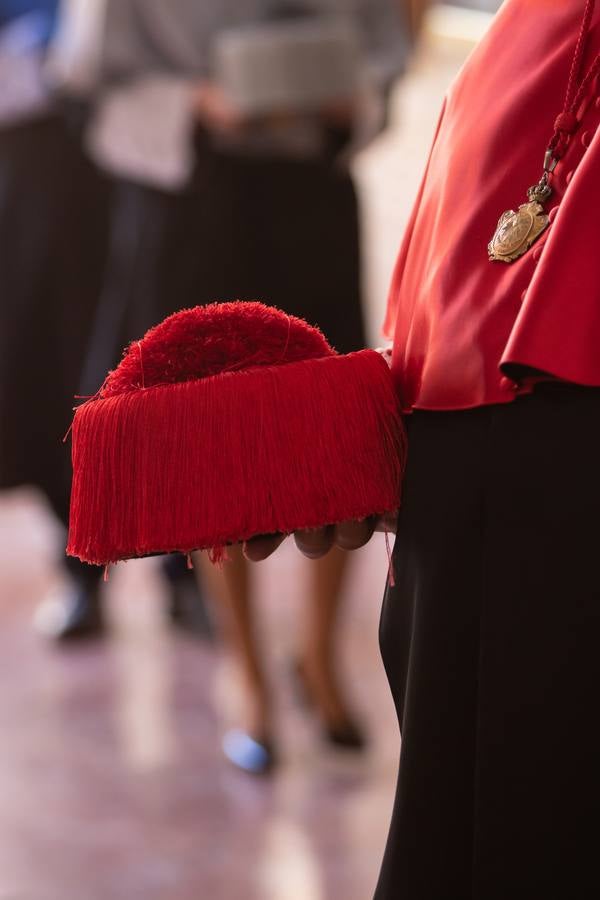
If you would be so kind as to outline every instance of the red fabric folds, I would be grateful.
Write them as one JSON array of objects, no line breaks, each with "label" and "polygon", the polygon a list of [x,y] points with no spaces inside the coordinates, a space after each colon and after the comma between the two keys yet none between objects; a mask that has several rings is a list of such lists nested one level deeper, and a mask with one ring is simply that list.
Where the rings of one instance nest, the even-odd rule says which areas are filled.
[{"label": "red fabric folds", "polygon": [[[426,172],[404,239],[391,288],[385,330],[394,340],[392,370],[403,409],[454,410],[513,401],[518,394],[531,391],[531,380],[513,381],[515,369],[526,366],[562,380],[590,386],[600,386],[600,257],[594,216],[600,199],[600,78],[591,81],[577,109],[577,128],[572,117],[559,120],[568,132],[561,159],[551,177],[552,195],[546,205],[551,224],[531,250],[510,265],[489,261],[487,248],[503,212],[527,202],[527,191],[542,175],[544,155],[564,99],[585,1],[505,0],[493,24],[448,90]],[[585,50],[582,74],[589,72],[600,49],[600,9],[597,5]]]}]

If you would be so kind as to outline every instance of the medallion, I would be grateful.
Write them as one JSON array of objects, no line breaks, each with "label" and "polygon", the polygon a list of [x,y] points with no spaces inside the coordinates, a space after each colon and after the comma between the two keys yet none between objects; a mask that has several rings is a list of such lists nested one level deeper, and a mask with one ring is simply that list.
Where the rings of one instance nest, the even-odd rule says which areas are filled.
[{"label": "medallion", "polygon": [[529,189],[528,194],[529,202],[520,206],[517,211],[511,210],[504,212],[498,223],[495,234],[488,246],[489,260],[510,263],[523,256],[547,228],[550,220],[544,209],[544,204],[552,192],[545,178],[540,183]]}]

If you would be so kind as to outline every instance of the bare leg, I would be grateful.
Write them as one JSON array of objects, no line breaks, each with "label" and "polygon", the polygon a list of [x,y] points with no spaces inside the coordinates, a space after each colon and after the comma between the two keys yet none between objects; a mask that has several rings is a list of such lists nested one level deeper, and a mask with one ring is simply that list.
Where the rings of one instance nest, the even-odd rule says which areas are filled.
[{"label": "bare leg", "polygon": [[270,709],[269,694],[263,669],[259,645],[256,637],[252,606],[249,564],[244,558],[240,546],[228,548],[229,561],[225,562],[222,568],[213,565],[204,553],[194,554],[195,565],[201,570],[201,575],[216,603],[215,613],[226,650],[231,653],[240,672],[244,694],[243,707],[243,716],[240,726],[259,741],[268,738],[270,734]]},{"label": "bare leg", "polygon": [[337,680],[335,660],[336,654],[335,642],[337,618],[340,606],[341,592],[349,554],[335,547],[326,556],[309,562],[311,582],[310,597],[306,607],[307,618],[303,649],[300,659],[301,671],[311,698],[318,707],[326,726],[335,728],[348,724],[351,718]]}]

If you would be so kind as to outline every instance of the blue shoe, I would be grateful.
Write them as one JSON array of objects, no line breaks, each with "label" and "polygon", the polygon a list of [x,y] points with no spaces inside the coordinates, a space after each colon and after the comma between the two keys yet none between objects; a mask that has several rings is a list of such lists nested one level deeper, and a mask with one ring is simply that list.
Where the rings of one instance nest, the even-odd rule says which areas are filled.
[{"label": "blue shoe", "polygon": [[238,768],[250,774],[257,775],[266,775],[271,772],[275,764],[275,756],[270,742],[266,740],[259,741],[240,729],[232,729],[225,734],[222,741],[222,749],[227,759]]}]

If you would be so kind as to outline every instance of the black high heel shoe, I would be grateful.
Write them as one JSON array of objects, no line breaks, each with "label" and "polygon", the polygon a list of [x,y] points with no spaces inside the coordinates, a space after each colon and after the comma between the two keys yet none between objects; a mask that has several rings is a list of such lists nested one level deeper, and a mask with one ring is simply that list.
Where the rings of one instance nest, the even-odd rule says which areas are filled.
[{"label": "black high heel shoe", "polygon": [[317,700],[304,672],[301,662],[295,661],[292,670],[297,695],[300,701],[305,708],[319,715],[321,726],[321,733],[324,741],[338,749],[360,752],[366,749],[368,743],[367,738],[362,728],[350,718],[338,723],[331,723],[326,721],[319,709]]}]

